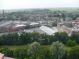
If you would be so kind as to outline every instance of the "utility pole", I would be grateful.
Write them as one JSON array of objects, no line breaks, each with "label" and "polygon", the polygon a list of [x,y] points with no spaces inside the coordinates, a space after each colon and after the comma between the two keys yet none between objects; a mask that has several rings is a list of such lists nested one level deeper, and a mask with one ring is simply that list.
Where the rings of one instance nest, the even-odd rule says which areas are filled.
[{"label": "utility pole", "polygon": [[3,9],[2,11],[2,18],[4,21],[5,17],[5,13]]},{"label": "utility pole", "polygon": [[63,17],[61,13],[59,13],[59,18],[61,23],[63,23],[64,22]]}]

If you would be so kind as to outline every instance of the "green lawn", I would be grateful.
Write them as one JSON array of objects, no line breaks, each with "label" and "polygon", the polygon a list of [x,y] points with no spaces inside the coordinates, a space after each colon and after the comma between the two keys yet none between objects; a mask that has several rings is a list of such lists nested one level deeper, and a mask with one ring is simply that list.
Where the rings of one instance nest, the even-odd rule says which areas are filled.
[{"label": "green lawn", "polygon": [[[29,45],[11,45],[11,46],[5,45],[5,46],[0,46],[0,48],[8,47],[9,49],[11,49],[11,50],[15,50],[15,49],[27,49],[29,47]],[[42,45],[41,48],[48,49],[50,48],[50,45]],[[73,47],[68,47],[68,46],[65,46],[65,47],[67,51],[70,51]],[[79,45],[76,45],[76,47],[79,47]],[[74,47],[75,47],[75,46]]]},{"label": "green lawn", "polygon": [[4,46],[0,46],[0,48],[2,48],[6,47],[12,50],[17,49],[24,49],[28,48],[28,45],[12,45],[10,46],[6,45]]},{"label": "green lawn", "polygon": [[[0,48],[2,48],[6,47],[12,50],[19,49],[26,49],[30,46],[28,45],[9,45],[11,46],[6,45],[4,46],[0,46]],[[46,49],[50,47],[50,45],[42,45],[41,48],[45,48]]]}]

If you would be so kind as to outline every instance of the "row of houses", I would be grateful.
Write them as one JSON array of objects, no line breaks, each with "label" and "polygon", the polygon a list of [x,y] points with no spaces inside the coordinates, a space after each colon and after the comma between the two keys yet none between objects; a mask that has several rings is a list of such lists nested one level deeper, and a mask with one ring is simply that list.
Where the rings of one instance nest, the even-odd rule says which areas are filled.
[{"label": "row of houses", "polygon": [[69,21],[66,22],[65,20],[63,23],[58,23],[57,27],[59,30],[59,32],[65,32],[69,34],[70,35],[73,33],[78,33],[79,31],[79,19],[72,21],[67,22]]}]

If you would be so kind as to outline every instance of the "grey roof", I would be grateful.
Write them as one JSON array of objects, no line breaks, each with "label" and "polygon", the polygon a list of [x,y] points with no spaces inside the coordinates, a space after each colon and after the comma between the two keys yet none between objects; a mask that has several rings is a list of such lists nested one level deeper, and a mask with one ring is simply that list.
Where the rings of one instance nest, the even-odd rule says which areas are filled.
[{"label": "grey roof", "polygon": [[0,23],[0,27],[3,26],[10,25],[8,24],[14,23],[12,21],[9,21],[5,22],[1,24]]}]

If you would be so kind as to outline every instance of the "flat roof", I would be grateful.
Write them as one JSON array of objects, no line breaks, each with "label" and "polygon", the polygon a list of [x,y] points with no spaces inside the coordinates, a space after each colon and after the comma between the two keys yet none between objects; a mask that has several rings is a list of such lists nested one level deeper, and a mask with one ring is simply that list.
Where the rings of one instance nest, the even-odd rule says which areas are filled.
[{"label": "flat roof", "polygon": [[31,22],[30,25],[36,25],[40,23],[35,22]]},{"label": "flat roof", "polygon": [[18,24],[14,27],[18,27],[27,26],[23,24]]}]

